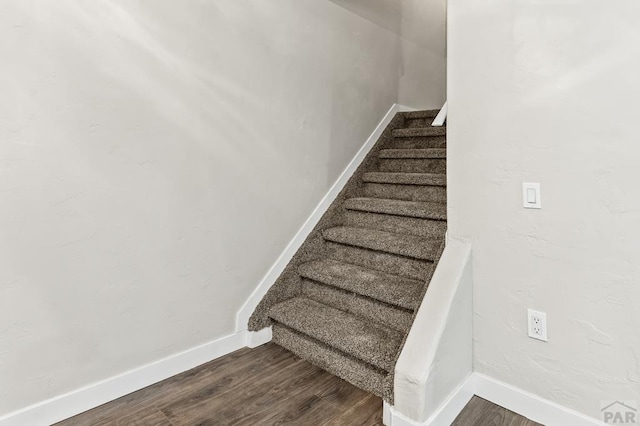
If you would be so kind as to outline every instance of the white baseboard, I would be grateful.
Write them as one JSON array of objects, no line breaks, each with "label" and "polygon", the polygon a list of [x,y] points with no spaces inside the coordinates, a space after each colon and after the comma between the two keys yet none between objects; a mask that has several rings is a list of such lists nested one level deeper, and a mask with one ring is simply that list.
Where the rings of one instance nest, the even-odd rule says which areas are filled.
[{"label": "white baseboard", "polygon": [[415,110],[398,104],[394,104],[377,126],[373,132],[317,206],[260,282],[257,287],[239,311],[236,318],[236,332],[246,330],[249,319],[254,310],[270,288],[281,274],[323,215],[369,152],[390,122],[398,112]]},{"label": "white baseboard", "polygon": [[454,420],[474,395],[470,388],[469,384],[473,379],[473,375],[470,375],[448,396],[440,407],[424,422],[417,422],[406,417],[397,411],[392,407],[390,407],[390,423],[386,426],[449,426]]},{"label": "white baseboard", "polygon": [[256,332],[246,332],[246,346],[250,348],[255,348],[271,341],[272,339],[272,327],[268,327]]},{"label": "white baseboard", "polygon": [[245,347],[248,338],[245,332],[232,334],[160,360],[68,393],[41,402],[4,416],[0,417],[0,426],[46,426],[71,417],[98,406],[188,370]]},{"label": "white baseboard", "polygon": [[473,376],[471,374],[467,379],[460,384],[460,386],[453,391],[441,406],[426,422],[427,425],[432,426],[448,426],[452,423],[462,410],[472,398],[475,394],[470,390],[468,385]]},{"label": "white baseboard", "polygon": [[549,426],[588,426],[603,425],[603,422],[528,392],[479,373],[474,373],[469,386],[475,395],[501,406],[539,423]]},{"label": "white baseboard", "polygon": [[388,420],[384,424],[388,426],[449,426],[474,395],[478,396],[536,422],[548,426],[601,426],[605,424],[596,419],[530,393],[482,374],[474,373],[456,389],[430,418],[423,422],[417,422],[406,417],[391,407],[385,407],[385,411],[388,411]]}]

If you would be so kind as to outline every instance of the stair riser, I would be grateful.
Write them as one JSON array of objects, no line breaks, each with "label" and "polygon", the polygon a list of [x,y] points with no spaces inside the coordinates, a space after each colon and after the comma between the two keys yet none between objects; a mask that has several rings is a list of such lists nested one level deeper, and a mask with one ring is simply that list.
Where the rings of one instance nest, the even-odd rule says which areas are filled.
[{"label": "stair riser", "polygon": [[358,265],[396,275],[419,280],[425,280],[431,268],[432,262],[394,255],[331,242],[327,242],[327,251],[330,258],[353,264]]},{"label": "stair riser", "polygon": [[387,145],[385,145],[384,149],[415,149],[438,148],[446,148],[446,138],[438,136],[439,137],[422,137],[400,138],[395,138],[389,141]]},{"label": "stair riser", "polygon": [[379,166],[379,170],[383,172],[396,172],[419,173],[429,173],[446,174],[446,159],[380,159]]},{"label": "stair riser", "polygon": [[414,201],[421,201],[442,203],[446,203],[446,188],[435,186],[411,185],[381,184],[379,183],[366,183],[363,185],[364,197],[381,198]]},{"label": "stair riser", "polygon": [[390,215],[346,210],[344,217],[345,225],[349,226],[383,230],[403,234],[415,235],[425,237],[437,237],[442,238],[447,229],[447,225],[445,221],[396,216]]},{"label": "stair riser", "polygon": [[389,400],[392,393],[391,381],[386,380],[387,374],[367,364],[302,334],[275,323],[272,329],[272,341],[313,364],[339,377],[364,390]]},{"label": "stair riser", "polygon": [[371,298],[359,295],[340,289],[306,279],[303,279],[302,288],[303,295],[308,298],[324,304],[356,315],[370,320],[374,322],[402,332],[408,332],[411,324],[412,317],[412,313],[406,310],[394,307]]},{"label": "stair riser", "polygon": [[432,123],[434,118],[426,117],[428,118],[409,118],[405,119],[405,123],[404,127],[409,128],[422,128],[431,126]]}]

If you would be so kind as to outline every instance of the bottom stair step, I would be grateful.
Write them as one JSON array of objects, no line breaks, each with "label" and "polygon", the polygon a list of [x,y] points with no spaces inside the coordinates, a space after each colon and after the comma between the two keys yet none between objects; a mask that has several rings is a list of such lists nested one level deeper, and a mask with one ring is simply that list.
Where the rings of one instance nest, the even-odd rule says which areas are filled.
[{"label": "bottom stair step", "polygon": [[388,372],[393,370],[397,352],[402,342],[403,337],[401,333],[395,330],[360,319],[348,313],[322,304],[303,297],[296,297],[274,306],[269,313],[269,317],[275,321],[291,329],[308,336],[375,367]]},{"label": "bottom stair step", "polygon": [[393,374],[387,374],[316,340],[276,323],[272,327],[272,341],[311,363],[337,376],[358,387],[390,402],[393,391]]}]

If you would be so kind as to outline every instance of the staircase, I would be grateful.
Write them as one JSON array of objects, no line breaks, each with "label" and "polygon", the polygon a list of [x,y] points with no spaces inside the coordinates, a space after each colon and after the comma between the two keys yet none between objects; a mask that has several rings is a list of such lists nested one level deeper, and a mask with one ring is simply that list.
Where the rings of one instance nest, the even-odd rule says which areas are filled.
[{"label": "staircase", "polygon": [[393,119],[376,144],[256,309],[249,322],[249,330],[256,331],[271,325],[273,329],[273,341],[312,363],[392,403],[394,366],[443,248],[446,223],[446,127],[430,127],[437,110],[400,113]]}]

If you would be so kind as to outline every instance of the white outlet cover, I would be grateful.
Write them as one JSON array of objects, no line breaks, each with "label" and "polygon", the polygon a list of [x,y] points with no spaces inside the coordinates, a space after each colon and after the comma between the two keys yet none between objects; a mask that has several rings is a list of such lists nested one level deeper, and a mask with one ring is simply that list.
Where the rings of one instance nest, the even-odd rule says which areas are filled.
[{"label": "white outlet cover", "polygon": [[528,336],[534,339],[540,340],[546,342],[548,341],[547,330],[547,326],[546,313],[529,309],[528,310]]}]

